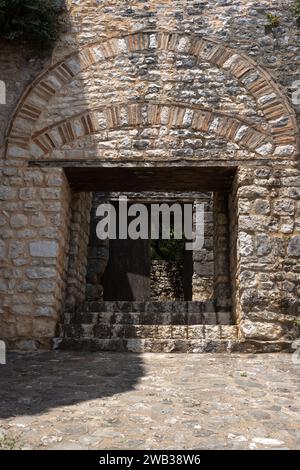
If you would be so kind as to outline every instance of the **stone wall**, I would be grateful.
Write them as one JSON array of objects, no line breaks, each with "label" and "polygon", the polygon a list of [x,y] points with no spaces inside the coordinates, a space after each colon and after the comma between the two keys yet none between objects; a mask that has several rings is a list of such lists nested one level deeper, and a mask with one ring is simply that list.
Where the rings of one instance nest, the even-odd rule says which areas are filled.
[{"label": "stone wall", "polygon": [[158,260],[152,260],[151,269],[151,300],[161,301],[184,300],[183,283],[184,272],[183,263],[177,262]]},{"label": "stone wall", "polygon": [[217,310],[223,310],[228,311],[231,307],[230,256],[229,226],[228,203],[228,194],[216,193],[214,195],[214,299]]},{"label": "stone wall", "polygon": [[96,229],[98,221],[96,215],[96,211],[99,204],[104,202],[107,199],[101,194],[94,193],[92,199],[92,204],[90,225],[88,249],[87,262],[86,289],[86,300],[90,301],[103,299],[103,275],[109,259],[109,240],[100,240],[97,236]]},{"label": "stone wall", "polygon": [[230,277],[231,299],[231,316],[233,321],[236,322],[239,315],[238,293],[237,289],[239,285],[238,279],[239,259],[239,254],[237,249],[238,243],[238,216],[237,218],[238,210],[238,199],[237,195],[238,187],[238,173],[236,173],[233,181],[231,191],[228,197],[229,238],[229,271]]},{"label": "stone wall", "polygon": [[[49,347],[62,313],[66,289],[66,275],[72,193],[63,171],[53,167],[78,165],[141,166],[205,166],[238,168],[230,205],[236,209],[235,215],[231,214],[231,272],[234,312],[238,323],[240,341],[248,341],[251,348],[286,348],[295,333],[294,322],[299,313],[299,170],[298,125],[300,106],[290,101],[294,81],[299,78],[299,33],[289,7],[293,2],[243,0],[198,2],[183,0],[119,1],[67,0],[71,20],[50,58],[33,59],[27,50],[5,45],[0,61],[0,78],[7,82],[8,104],[0,107],[1,233],[1,277],[0,336],[13,348]],[[265,28],[267,12],[279,15],[280,26],[267,34]]]},{"label": "stone wall", "polygon": [[295,318],[299,318],[299,283],[300,261],[300,214],[299,210],[300,182],[299,172],[292,169],[283,169],[277,170],[264,167],[255,170],[241,169],[238,173],[237,205],[238,219],[238,260],[236,280],[238,295],[237,311],[241,334],[247,339],[255,341],[283,341],[297,334],[297,329],[295,325]]},{"label": "stone wall", "polygon": [[214,280],[212,276],[208,277],[206,277],[196,273],[194,273],[193,276],[192,280],[193,292],[193,301],[212,301],[214,297]]},{"label": "stone wall", "polygon": [[66,307],[69,309],[74,307],[85,300],[86,288],[87,261],[88,247],[90,232],[91,201],[92,197],[90,193],[78,193],[73,196],[71,204],[70,242],[68,256],[67,278]]},{"label": "stone wall", "polygon": [[[214,299],[214,253],[215,249],[214,242],[214,218],[215,214],[213,212],[213,193],[207,193],[206,196],[202,195],[202,198],[197,198],[194,203],[196,208],[196,204],[204,204],[204,244],[201,250],[193,250],[193,267],[192,290],[193,295],[192,299],[195,301],[210,301]],[[195,210],[194,213],[194,224],[196,223],[195,216]]]},{"label": "stone wall", "polygon": [[68,184],[61,170],[54,170],[50,173],[46,170],[22,170],[12,166],[3,179],[0,194],[1,206],[3,211],[1,217],[1,312],[0,336],[5,339],[10,347],[16,347],[20,349],[29,349],[43,347],[49,347],[52,339],[56,334],[57,323],[65,292],[66,270],[66,259],[65,254],[68,249],[70,212],[69,208],[71,195]]}]

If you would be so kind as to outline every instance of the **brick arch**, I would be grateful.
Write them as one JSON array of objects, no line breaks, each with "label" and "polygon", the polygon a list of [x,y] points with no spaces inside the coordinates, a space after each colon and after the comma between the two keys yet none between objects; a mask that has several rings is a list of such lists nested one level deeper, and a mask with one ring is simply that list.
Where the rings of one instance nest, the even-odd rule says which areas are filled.
[{"label": "brick arch", "polygon": [[256,129],[245,121],[222,113],[180,104],[140,102],[141,103],[128,103],[98,108],[57,123],[34,134],[30,146],[31,158],[42,158],[56,149],[60,149],[66,144],[89,135],[95,134],[100,131],[105,131],[130,128],[141,128],[149,126],[163,126],[189,129],[205,133],[209,133],[238,145],[262,156],[271,155],[275,147],[269,135]]},{"label": "brick arch", "polygon": [[117,56],[137,52],[160,50],[186,53],[194,56],[200,61],[205,61],[226,71],[241,82],[248,91],[255,99],[269,124],[270,133],[275,144],[275,154],[291,155],[296,151],[297,143],[297,124],[294,112],[284,94],[269,73],[260,66],[251,58],[228,46],[209,38],[201,38],[192,34],[186,34],[144,31],[88,45],[78,52],[72,53],[56,64],[50,67],[33,82],[23,96],[12,120],[7,133],[7,156],[26,157],[26,151],[37,121],[43,110],[54,95],[71,81],[81,72],[96,63],[102,63]]}]

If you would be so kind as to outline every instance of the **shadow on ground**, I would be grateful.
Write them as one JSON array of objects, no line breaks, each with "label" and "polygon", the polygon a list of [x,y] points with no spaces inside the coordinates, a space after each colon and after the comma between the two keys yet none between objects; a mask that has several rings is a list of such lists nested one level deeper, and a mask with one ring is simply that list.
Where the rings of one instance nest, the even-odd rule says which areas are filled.
[{"label": "shadow on ground", "polygon": [[143,362],[140,356],[131,354],[105,353],[98,354],[92,353],[61,352],[61,351],[56,353],[39,353],[23,355],[12,353],[8,355],[7,364],[0,369],[0,418],[9,418],[14,416],[39,414],[53,408],[71,405],[85,401],[116,395],[132,390],[144,374]]}]

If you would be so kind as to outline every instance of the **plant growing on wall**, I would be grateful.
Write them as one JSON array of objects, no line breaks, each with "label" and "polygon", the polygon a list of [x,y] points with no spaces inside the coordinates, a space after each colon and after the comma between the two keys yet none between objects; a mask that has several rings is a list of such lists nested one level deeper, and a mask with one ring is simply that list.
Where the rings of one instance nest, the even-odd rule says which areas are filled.
[{"label": "plant growing on wall", "polygon": [[275,28],[276,28],[280,25],[280,21],[278,16],[271,13],[267,13],[266,15],[267,21],[267,25],[266,23],[265,28],[266,32],[270,32]]},{"label": "plant growing on wall", "polygon": [[300,330],[300,319],[298,319],[294,320],[295,327],[296,325]]},{"label": "plant growing on wall", "polygon": [[0,38],[11,42],[26,43],[36,51],[44,51],[52,47],[58,36],[59,28],[59,12],[62,8],[62,3],[51,0],[0,0]]},{"label": "plant growing on wall", "polygon": [[300,0],[295,0],[294,4],[293,4],[291,9],[293,13],[296,20],[297,25],[300,26]]},{"label": "plant growing on wall", "polygon": [[170,233],[170,239],[164,239],[160,238],[160,239],[151,241],[151,253],[152,259],[155,259],[167,261],[181,261],[184,256],[185,246],[186,240],[184,234],[181,239],[175,239],[174,226],[171,226]]}]

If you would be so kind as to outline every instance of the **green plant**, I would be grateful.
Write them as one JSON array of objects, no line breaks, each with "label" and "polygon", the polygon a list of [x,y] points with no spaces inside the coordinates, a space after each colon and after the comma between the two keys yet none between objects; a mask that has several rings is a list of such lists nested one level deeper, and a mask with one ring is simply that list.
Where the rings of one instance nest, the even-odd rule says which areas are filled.
[{"label": "green plant", "polygon": [[184,256],[185,247],[186,239],[183,233],[181,239],[175,239],[175,234],[174,225],[172,224],[170,228],[170,239],[166,239],[160,238],[156,240],[152,240],[151,243],[152,259],[168,261],[175,261],[177,262],[183,260]]},{"label": "green plant", "polygon": [[0,450],[17,450],[19,447],[18,443],[18,439],[15,437],[9,436],[5,434],[2,436],[0,436]]},{"label": "green plant", "polygon": [[271,13],[267,13],[266,15],[268,22],[265,26],[265,29],[268,31],[272,31],[272,30],[280,25],[280,20],[278,16]]},{"label": "green plant", "polygon": [[291,8],[291,10],[296,20],[296,23],[299,27],[300,25],[300,0],[295,0]]},{"label": "green plant", "polygon": [[62,8],[61,3],[51,0],[0,0],[0,38],[13,42],[26,43],[33,49],[37,51],[43,51],[51,48],[58,36],[59,30],[59,13]]},{"label": "green plant", "polygon": [[292,6],[291,9],[291,10],[296,18],[300,18],[300,0],[295,0],[295,1]]},{"label": "green plant", "polygon": [[298,319],[294,320],[295,327],[296,325],[299,329],[300,327],[300,319]]}]

